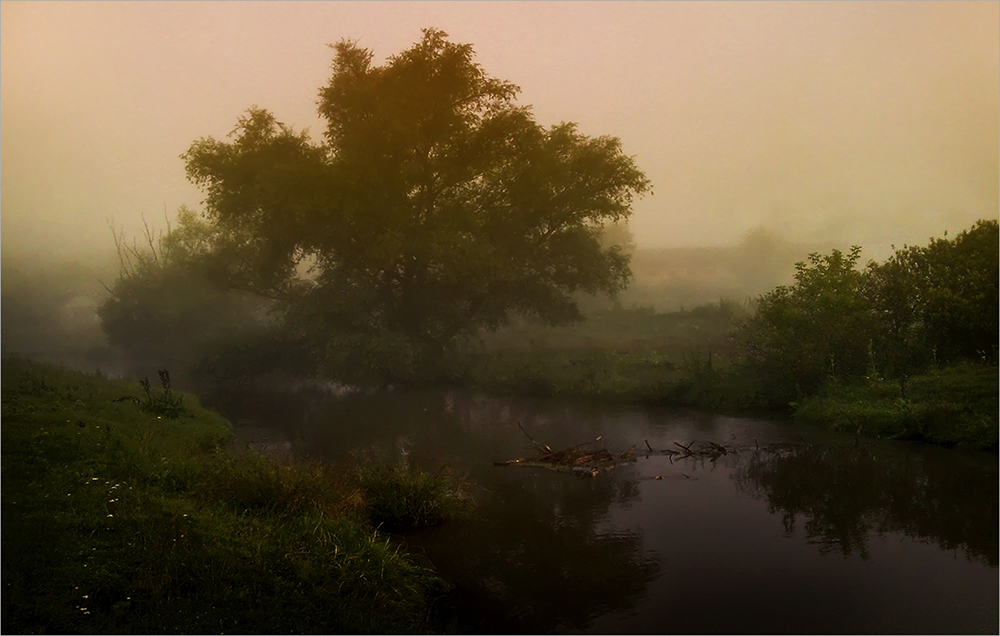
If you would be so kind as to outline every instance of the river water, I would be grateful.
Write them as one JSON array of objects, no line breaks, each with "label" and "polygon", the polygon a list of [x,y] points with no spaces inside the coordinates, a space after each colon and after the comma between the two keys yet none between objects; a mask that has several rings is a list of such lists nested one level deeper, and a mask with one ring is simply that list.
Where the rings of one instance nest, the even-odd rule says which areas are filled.
[{"label": "river water", "polygon": [[[442,526],[397,537],[456,586],[450,600],[461,631],[524,633],[998,633],[998,456],[903,443],[871,443],[767,418],[744,418],[664,408],[628,408],[556,399],[499,398],[459,392],[433,391],[352,393],[331,386],[293,389],[230,391],[203,396],[203,402],[229,418],[236,426],[235,444],[271,453],[338,461],[366,452],[434,471],[444,466],[468,476],[476,504],[472,514]],[[593,476],[493,463],[536,454],[518,423],[539,442],[560,449],[602,436],[598,444],[617,454],[635,446],[635,461]],[[645,454],[646,442],[657,451],[698,440],[743,448],[717,458]]]}]

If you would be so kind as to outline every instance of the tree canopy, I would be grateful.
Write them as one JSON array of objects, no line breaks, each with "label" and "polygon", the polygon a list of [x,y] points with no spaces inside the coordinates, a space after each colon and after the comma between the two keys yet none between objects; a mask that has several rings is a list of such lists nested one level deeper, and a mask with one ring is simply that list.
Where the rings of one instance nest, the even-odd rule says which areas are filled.
[{"label": "tree canopy", "polygon": [[[212,246],[202,254],[203,261],[229,285],[279,300],[286,325],[315,341],[333,361],[348,362],[346,355],[408,367],[426,355],[437,355],[460,337],[504,324],[512,314],[533,315],[553,325],[581,318],[574,292],[616,294],[630,279],[627,253],[601,239],[605,227],[627,220],[634,199],[650,191],[650,183],[614,136],[587,137],[572,122],[545,127],[535,121],[529,108],[515,103],[518,86],[489,76],[474,60],[472,45],[451,43],[444,32],[427,28],[419,43],[377,66],[371,52],[348,40],[336,44],[330,81],[320,91],[318,109],[327,126],[319,143],[279,122],[272,113],[254,106],[238,123],[229,140],[200,139],[183,155],[189,178],[205,191],[205,216],[213,228]],[[390,375],[406,369],[381,368]]]},{"label": "tree canopy", "polygon": [[883,263],[871,262],[859,269],[860,247],[853,247],[847,255],[835,249],[830,255],[810,254],[809,263],[797,262],[794,285],[777,287],[759,298],[757,312],[742,325],[739,337],[745,349],[745,358],[769,399],[778,405],[816,392],[826,381],[851,381],[865,376],[901,379],[939,365],[968,361],[996,365],[998,353],[998,300],[1000,296],[998,236],[1000,225],[996,220],[982,220],[953,238],[935,238],[926,246],[904,246]]}]

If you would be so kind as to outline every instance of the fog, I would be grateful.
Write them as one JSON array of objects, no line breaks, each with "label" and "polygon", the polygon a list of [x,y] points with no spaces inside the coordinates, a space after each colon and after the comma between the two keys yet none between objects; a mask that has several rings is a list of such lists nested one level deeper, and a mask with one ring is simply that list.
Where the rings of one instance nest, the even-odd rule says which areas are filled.
[{"label": "fog", "polygon": [[2,73],[2,248],[5,255],[32,253],[66,257],[112,249],[108,220],[135,235],[144,216],[158,226],[182,204],[198,208],[202,195],[186,181],[180,154],[200,136],[225,137],[247,106],[270,108],[284,123],[321,133],[315,110],[318,89],[328,76],[332,53],[327,44],[349,37],[374,50],[377,62],[412,45],[426,26],[444,29],[454,41],[474,43],[477,59],[490,74],[517,83],[542,124],[576,120],[584,133],[617,135],[653,183],[655,195],[637,202],[631,224],[639,248],[737,244],[750,229],[761,226],[793,242],[862,243],[871,255],[884,255],[890,244],[917,243],[998,213],[998,3],[350,3],[116,3],[2,2]]}]

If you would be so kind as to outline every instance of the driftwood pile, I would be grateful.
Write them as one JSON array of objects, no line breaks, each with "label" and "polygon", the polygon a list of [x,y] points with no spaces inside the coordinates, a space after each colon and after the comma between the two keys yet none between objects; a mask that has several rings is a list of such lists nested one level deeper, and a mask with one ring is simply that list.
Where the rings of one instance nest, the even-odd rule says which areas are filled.
[{"label": "driftwood pile", "polygon": [[779,442],[760,445],[755,438],[753,445],[722,444],[711,441],[692,441],[685,445],[679,442],[672,443],[679,450],[669,449],[658,450],[651,447],[648,441],[644,441],[647,451],[646,456],[655,454],[660,455],[666,455],[671,462],[675,459],[697,458],[708,459],[713,462],[722,456],[736,454],[743,451],[784,452],[794,448],[800,448],[808,444],[803,440],[799,442]]},{"label": "driftwood pile", "polygon": [[595,448],[594,445],[601,441],[602,437],[564,449],[555,451],[550,446],[538,442],[518,423],[517,425],[540,454],[533,458],[523,458],[494,463],[498,466],[518,465],[540,467],[553,470],[570,471],[584,474],[595,475],[604,470],[608,470],[622,463],[636,460],[632,451],[635,447],[617,455],[610,453],[606,448],[600,447]]},{"label": "driftwood pile", "polygon": [[[624,463],[636,461],[634,452],[635,446],[616,456],[603,447],[594,447],[603,437],[560,450],[553,450],[550,446],[537,442],[518,421],[518,427],[539,453],[537,457],[515,459],[495,463],[496,466],[520,465],[538,467],[561,471],[569,471],[592,476],[615,467]],[[648,440],[644,440],[647,451],[644,455],[666,455],[672,464],[675,459],[702,458],[714,462],[720,457],[746,450],[761,450],[760,446],[755,439],[753,446],[746,445],[722,444],[711,441],[693,441],[686,444],[674,442],[675,449],[655,449],[650,446]],[[776,450],[789,446],[789,444],[771,444],[765,449]]]},{"label": "driftwood pile", "polygon": [[648,440],[644,440],[645,445],[648,450],[649,454],[657,454],[666,455],[671,462],[676,458],[703,457],[715,461],[720,456],[737,453],[741,450],[749,449],[751,447],[722,444],[710,441],[706,442],[699,442],[693,441],[685,445],[677,441],[673,444],[681,450],[666,449],[660,450],[653,449],[649,444]]}]

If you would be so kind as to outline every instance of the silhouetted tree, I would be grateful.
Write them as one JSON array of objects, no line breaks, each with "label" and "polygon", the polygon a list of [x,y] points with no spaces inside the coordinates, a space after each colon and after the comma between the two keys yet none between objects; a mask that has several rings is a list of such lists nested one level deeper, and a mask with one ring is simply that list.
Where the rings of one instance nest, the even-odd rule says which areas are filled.
[{"label": "silhouetted tree", "polygon": [[[372,53],[347,40],[336,44],[332,76],[320,93],[319,112],[326,122],[323,142],[316,144],[277,121],[271,113],[254,107],[238,124],[232,142],[201,138],[184,154],[190,179],[206,191],[206,212],[233,285],[281,300],[287,325],[322,347],[332,368],[367,370],[369,379],[411,376],[419,362],[433,360],[463,335],[503,325],[513,313],[536,316],[553,325],[581,318],[574,291],[617,293],[629,278],[628,257],[618,245],[601,246],[603,228],[628,218],[633,198],[649,191],[650,184],[615,137],[586,137],[568,122],[545,128],[534,121],[529,108],[515,105],[516,85],[488,76],[473,60],[472,45],[450,43],[442,31],[428,29],[413,47],[375,66]],[[311,276],[299,276],[304,263],[311,265]]]},{"label": "silhouetted tree", "polygon": [[178,225],[157,236],[147,225],[144,244],[128,243],[120,234],[115,236],[120,262],[120,276],[107,290],[111,293],[98,309],[102,327],[110,343],[128,353],[131,361],[162,365],[193,364],[207,353],[259,325],[266,309],[261,301],[245,293],[230,290],[219,285],[219,257],[211,251],[216,242],[213,228],[183,206],[178,214]]}]

